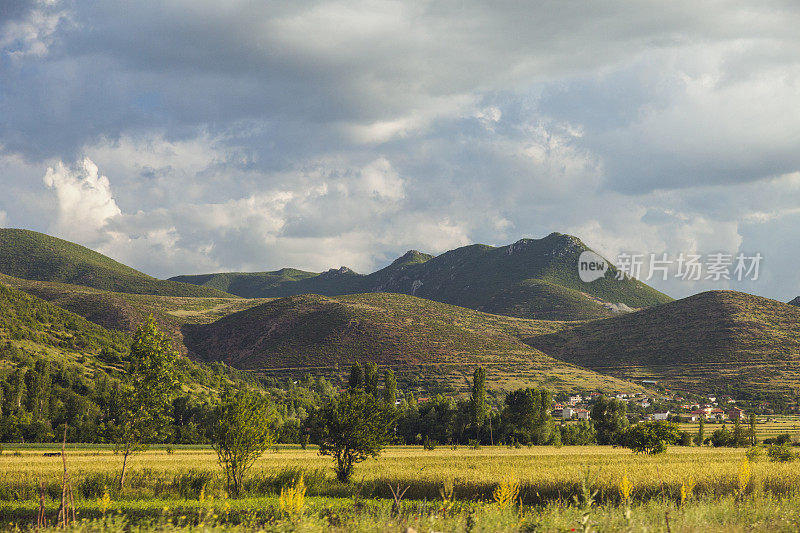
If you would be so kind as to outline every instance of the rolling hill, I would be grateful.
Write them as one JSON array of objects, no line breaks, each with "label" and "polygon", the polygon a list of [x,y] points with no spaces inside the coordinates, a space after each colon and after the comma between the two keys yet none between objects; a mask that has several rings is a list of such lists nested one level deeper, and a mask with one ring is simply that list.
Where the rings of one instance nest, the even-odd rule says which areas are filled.
[{"label": "rolling hill", "polygon": [[237,368],[275,375],[296,375],[310,371],[324,374],[348,372],[353,361],[373,361],[395,369],[403,384],[424,384],[428,391],[465,390],[477,365],[485,365],[491,387],[499,389],[538,385],[557,391],[594,390],[640,390],[638,386],[561,362],[521,342],[519,338],[558,331],[564,324],[491,315],[407,295],[384,293],[372,293],[335,297],[305,295],[282,298],[234,313],[209,324],[184,326],[184,337],[191,354],[205,361],[222,360]]},{"label": "rolling hill", "polygon": [[152,314],[163,330],[170,335],[176,348],[186,354],[181,327],[185,324],[211,322],[228,314],[263,303],[264,299],[247,299],[229,296],[225,298],[209,297],[188,297],[147,295],[113,292],[77,285],[21,279],[0,274],[0,283],[20,290],[81,316],[94,323],[108,329],[131,333],[146,316]]},{"label": "rolling hill", "polygon": [[670,386],[701,392],[731,392],[741,397],[756,393],[767,393],[793,397],[800,394],[800,308],[780,302],[734,291],[711,291],[637,312],[570,326],[555,332],[532,336],[524,341],[553,357],[604,373],[627,379],[655,379]]},{"label": "rolling hill", "polygon": [[560,320],[577,320],[614,316],[620,309],[648,307],[671,301],[669,297],[634,279],[615,280],[617,270],[611,265],[604,278],[588,283],[581,282],[577,272],[578,256],[588,249],[577,237],[554,233],[542,239],[523,239],[507,246],[497,247],[477,244],[452,250],[435,257],[411,250],[383,269],[367,275],[358,274],[345,267],[318,274],[288,269],[273,272],[251,273],[227,273],[175,277],[170,280],[218,288],[243,297],[281,297],[312,293],[330,296],[358,293],[391,292],[412,295],[439,302],[515,317]]},{"label": "rolling hill", "polygon": [[213,288],[156,279],[92,250],[71,242],[33,231],[18,229],[0,229],[0,273],[13,277],[34,280],[66,283],[119,292],[139,294],[152,294],[168,296],[205,296],[230,297],[231,295]]}]

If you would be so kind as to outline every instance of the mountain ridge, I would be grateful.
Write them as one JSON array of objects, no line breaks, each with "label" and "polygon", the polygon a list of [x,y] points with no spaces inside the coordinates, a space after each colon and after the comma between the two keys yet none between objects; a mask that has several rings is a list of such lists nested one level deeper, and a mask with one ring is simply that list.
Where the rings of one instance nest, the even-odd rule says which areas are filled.
[{"label": "mountain ridge", "polygon": [[[277,275],[285,270],[259,273],[228,273],[176,276],[169,280],[223,287],[242,297],[284,297],[310,293],[331,296],[360,293],[390,292],[411,295],[463,307],[524,318],[577,319],[599,318],[614,315],[625,307],[638,308],[669,302],[673,299],[632,278],[616,279],[617,269],[611,264],[603,278],[587,284],[580,280],[577,270],[579,255],[590,248],[575,237],[558,233],[553,233],[541,239],[521,239],[510,245],[496,247],[480,244],[468,245],[433,256],[410,250],[385,267],[369,274],[358,274],[345,267],[320,273],[303,272],[302,278]],[[528,302],[512,301],[508,306],[502,305],[515,292],[536,292]],[[259,287],[255,280],[264,280]],[[226,285],[221,285],[221,280],[228,280]],[[245,287],[244,280],[251,280]]]}]

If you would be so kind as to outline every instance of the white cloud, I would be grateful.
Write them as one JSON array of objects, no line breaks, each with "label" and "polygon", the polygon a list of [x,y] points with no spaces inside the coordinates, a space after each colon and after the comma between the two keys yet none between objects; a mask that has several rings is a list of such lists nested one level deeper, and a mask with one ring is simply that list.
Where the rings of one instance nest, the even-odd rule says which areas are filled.
[{"label": "white cloud", "polygon": [[93,242],[110,219],[121,214],[112,194],[108,177],[99,174],[97,166],[88,158],[84,158],[81,162],[70,168],[59,162],[53,167],[48,168],[44,178],[45,185],[55,191],[57,200],[58,218],[53,230],[60,235],[86,242]]}]

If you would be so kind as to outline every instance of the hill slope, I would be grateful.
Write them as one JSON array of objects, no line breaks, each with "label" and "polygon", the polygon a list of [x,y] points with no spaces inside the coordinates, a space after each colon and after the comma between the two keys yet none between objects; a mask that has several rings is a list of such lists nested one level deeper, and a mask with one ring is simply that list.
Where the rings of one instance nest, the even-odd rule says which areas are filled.
[{"label": "hill slope", "polygon": [[800,309],[777,301],[732,291],[711,291],[659,306],[624,315],[572,326],[551,334],[537,335],[525,340],[531,345],[554,357],[601,372],[630,379],[657,379],[667,384],[701,392],[722,392],[728,390],[743,398],[754,392],[793,396],[800,393]]},{"label": "hill slope", "polygon": [[412,295],[444,303],[516,317],[564,320],[574,320],[612,316],[618,311],[620,303],[632,308],[646,307],[672,301],[669,297],[634,279],[615,280],[616,269],[611,265],[605,277],[590,283],[581,282],[577,272],[578,256],[588,248],[576,237],[555,233],[541,239],[523,239],[511,245],[500,247],[473,245],[452,250],[435,257],[415,251],[410,251],[387,267],[368,275],[360,275],[344,267],[319,274],[304,272],[299,275],[289,275],[290,270],[249,274],[234,273],[176,277],[171,280],[222,288],[243,297],[282,297],[310,293],[332,296],[355,293],[392,292]]},{"label": "hill slope", "polygon": [[301,374],[308,371],[345,373],[353,361],[371,361],[394,368],[406,384],[424,383],[433,390],[466,389],[473,370],[479,365],[486,366],[492,387],[502,389],[537,384],[555,390],[638,390],[637,386],[558,361],[522,343],[519,338],[556,331],[563,324],[495,316],[405,295],[381,293],[331,297],[309,295],[286,297],[232,314],[207,325],[184,326],[185,340],[190,352],[204,360],[223,360],[235,367],[272,374]]},{"label": "hill slope", "polygon": [[42,299],[81,316],[94,323],[108,329],[131,333],[146,316],[152,314],[162,329],[170,335],[176,348],[186,354],[181,328],[185,323],[207,323],[231,313],[263,303],[264,299],[247,299],[230,296],[226,298],[198,297],[186,297],[147,295],[113,292],[77,285],[29,280],[7,276],[0,274],[0,282]]},{"label": "hill slope", "polygon": [[113,260],[99,253],[74,243],[33,231],[18,229],[0,229],[0,272],[9,276],[33,280],[67,283],[120,292],[142,294],[155,294],[173,296],[231,296],[215,289],[171,281],[159,280]]}]

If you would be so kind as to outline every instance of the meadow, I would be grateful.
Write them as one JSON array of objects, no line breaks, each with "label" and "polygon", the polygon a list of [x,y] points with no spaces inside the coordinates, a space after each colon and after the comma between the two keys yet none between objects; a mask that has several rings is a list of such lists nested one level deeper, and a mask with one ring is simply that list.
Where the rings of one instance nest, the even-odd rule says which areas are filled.
[{"label": "meadow", "polygon": [[[420,531],[768,531],[795,531],[800,529],[800,472],[793,463],[771,463],[763,456],[749,463],[750,474],[743,487],[740,477],[745,450],[671,446],[666,455],[651,457],[637,456],[624,449],[601,446],[508,448],[504,447],[439,447],[431,451],[416,447],[390,447],[381,456],[358,465],[352,483],[345,484],[335,481],[329,458],[319,456],[313,448],[279,447],[262,455],[249,474],[242,499],[227,498],[214,452],[206,447],[155,449],[133,457],[128,487],[121,493],[114,483],[122,459],[105,447],[68,447],[66,458],[76,506],[76,530],[229,529],[283,531],[402,531],[408,526]],[[7,448],[0,456],[0,522],[5,530],[31,527],[40,509],[41,483],[45,493],[44,508],[52,526],[61,496],[62,458],[45,456],[43,447]],[[292,486],[302,474],[306,493],[300,511],[289,511],[280,502],[280,489]],[[518,482],[518,493],[505,505],[498,504],[494,494],[499,485],[512,488]],[[401,502],[396,505],[391,491],[408,487]],[[627,500],[619,485],[627,478],[630,492]]]}]

